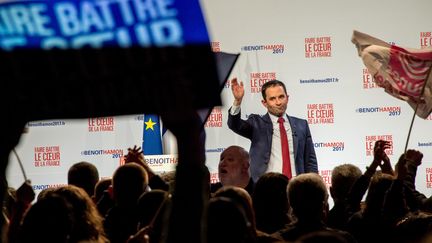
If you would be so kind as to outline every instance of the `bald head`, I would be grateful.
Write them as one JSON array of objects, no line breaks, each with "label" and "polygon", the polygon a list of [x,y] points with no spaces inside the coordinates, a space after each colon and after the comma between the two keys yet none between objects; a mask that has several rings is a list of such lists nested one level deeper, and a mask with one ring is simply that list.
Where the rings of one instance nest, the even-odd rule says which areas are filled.
[{"label": "bald head", "polygon": [[219,177],[220,181],[224,186],[228,185],[244,187],[242,186],[246,181],[246,186],[250,178],[249,169],[249,154],[246,150],[239,146],[230,146],[223,151],[220,156],[219,167],[218,165],[219,173]]}]

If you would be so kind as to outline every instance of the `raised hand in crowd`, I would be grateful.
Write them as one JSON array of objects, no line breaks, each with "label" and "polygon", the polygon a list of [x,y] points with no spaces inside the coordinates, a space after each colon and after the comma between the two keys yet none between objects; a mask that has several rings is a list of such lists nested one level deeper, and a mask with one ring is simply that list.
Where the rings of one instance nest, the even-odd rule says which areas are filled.
[{"label": "raised hand in crowd", "polygon": [[366,176],[371,177],[375,172],[378,166],[380,167],[383,173],[389,174],[393,175],[394,173],[389,158],[385,152],[385,150],[391,148],[391,142],[383,140],[379,140],[375,142],[374,149],[374,158],[372,162],[365,173]]},{"label": "raised hand in crowd", "polygon": [[380,167],[381,167],[382,172],[388,174],[393,175],[394,173],[393,169],[391,165],[390,160],[385,151],[387,149],[391,148],[392,145],[390,141],[381,140],[377,140],[375,144],[374,149],[374,161],[377,160],[376,162],[378,162]]},{"label": "raised hand in crowd", "polygon": [[423,155],[420,151],[410,149],[408,150],[407,150],[405,154],[402,154],[399,160],[399,161],[404,160],[405,162],[407,172],[406,170],[406,175],[404,179],[404,183],[406,187],[410,190],[415,190],[415,179],[417,171],[417,167],[421,165],[422,161]]},{"label": "raised hand in crowd", "polygon": [[149,181],[149,187],[152,189],[160,189],[166,191],[170,190],[170,184],[166,182],[149,167],[144,158],[143,151],[142,153],[141,147],[140,147],[136,145],[135,144],[133,148],[128,148],[128,153],[124,156],[125,162],[125,163],[129,163],[134,162],[140,165],[144,168],[147,173]]},{"label": "raised hand in crowd", "polygon": [[410,149],[405,152],[407,153],[402,154],[396,166],[396,171],[397,179],[404,180],[410,180],[413,185],[414,185],[415,181],[416,171],[417,167],[421,165],[422,161],[423,155],[420,151],[411,149]]},{"label": "raised hand in crowd", "polygon": [[384,150],[391,148],[391,144],[389,141],[379,140],[374,143],[374,156],[373,160],[366,170],[363,175],[358,178],[351,188],[347,198],[348,202],[347,209],[351,214],[359,211],[361,206],[361,202],[369,186],[372,177],[375,173],[377,168],[380,167],[383,173],[393,175],[393,170],[390,163],[390,160]]},{"label": "raised hand in crowd", "polygon": [[[390,187],[386,193],[384,202],[382,208],[383,221],[391,228],[398,225],[409,218],[416,217],[418,208],[423,202],[426,197],[417,191],[415,189],[415,176],[412,167],[416,168],[421,162],[423,155],[421,152],[414,150],[409,150],[402,154],[395,166],[395,173],[396,177],[393,181]],[[406,226],[400,228],[403,230]]]},{"label": "raised hand in crowd", "polygon": [[141,147],[137,147],[135,144],[133,148],[128,148],[128,153],[124,156],[125,160],[125,164],[126,163],[134,162],[139,164],[144,167],[149,177],[150,180],[155,174],[145,161],[143,153]]},{"label": "raised hand in crowd", "polygon": [[422,162],[423,155],[420,151],[409,149],[411,150],[407,150],[407,152],[405,154],[405,160],[407,161],[407,165],[408,163],[416,166],[420,166]]},{"label": "raised hand in crowd", "polygon": [[420,210],[428,212],[432,212],[432,197],[428,197],[422,193],[417,190],[415,185],[416,177],[418,166],[420,166],[422,162],[423,154],[419,151],[410,149],[406,151],[406,153],[401,155],[398,161],[404,161],[406,171],[406,175],[398,176],[399,179],[403,180],[407,201],[407,203],[411,210],[412,211]]},{"label": "raised hand in crowd", "polygon": [[142,163],[140,162],[144,163],[145,162],[143,153],[142,152],[141,147],[137,147],[135,144],[133,148],[128,148],[128,152],[125,156],[124,154],[125,163],[133,162]]}]

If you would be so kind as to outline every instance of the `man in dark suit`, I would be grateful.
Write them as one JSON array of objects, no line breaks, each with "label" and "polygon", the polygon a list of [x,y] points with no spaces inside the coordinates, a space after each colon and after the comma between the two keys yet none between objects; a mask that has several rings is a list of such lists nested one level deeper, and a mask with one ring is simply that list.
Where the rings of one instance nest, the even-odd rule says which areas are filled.
[{"label": "man in dark suit", "polygon": [[[286,174],[290,178],[301,173],[314,172],[318,172],[317,160],[309,127],[306,120],[286,115],[286,111],[289,97],[283,82],[276,80],[272,80],[266,83],[262,87],[262,104],[266,107],[268,112],[264,115],[250,114],[246,120],[241,119],[240,107],[244,94],[244,89],[243,82],[238,82],[235,77],[231,82],[231,87],[234,98],[234,102],[229,111],[228,125],[231,130],[238,134],[251,140],[250,153],[251,161],[250,166],[252,179],[256,182],[260,176],[266,172],[278,172]],[[283,157],[288,157],[288,167],[283,165]],[[286,136],[285,142],[281,140],[283,129]]]}]

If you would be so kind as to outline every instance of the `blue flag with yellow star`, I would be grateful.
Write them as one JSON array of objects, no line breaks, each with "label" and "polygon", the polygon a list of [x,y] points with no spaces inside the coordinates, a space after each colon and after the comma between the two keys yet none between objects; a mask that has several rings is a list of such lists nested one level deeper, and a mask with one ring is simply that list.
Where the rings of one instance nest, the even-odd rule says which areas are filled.
[{"label": "blue flag with yellow star", "polygon": [[160,119],[158,115],[152,114],[145,114],[144,116],[143,139],[143,144],[142,146],[144,155],[158,155],[163,154],[162,143],[161,130]]}]

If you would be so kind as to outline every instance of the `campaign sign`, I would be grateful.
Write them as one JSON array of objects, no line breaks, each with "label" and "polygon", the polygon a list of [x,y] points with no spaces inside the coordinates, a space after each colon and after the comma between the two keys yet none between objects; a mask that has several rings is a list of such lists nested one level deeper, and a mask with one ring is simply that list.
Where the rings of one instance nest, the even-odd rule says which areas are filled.
[{"label": "campaign sign", "polygon": [[64,49],[69,48],[77,49],[87,46],[95,48],[100,48],[104,46],[111,46],[130,47],[135,45],[144,47],[155,46],[161,47],[168,46],[182,46],[188,44],[209,43],[208,34],[198,0],[75,0],[71,1],[61,0],[48,1],[32,0],[24,0],[18,1],[10,0],[8,1],[0,1],[0,47],[5,50],[26,47],[47,49],[58,48]]}]

